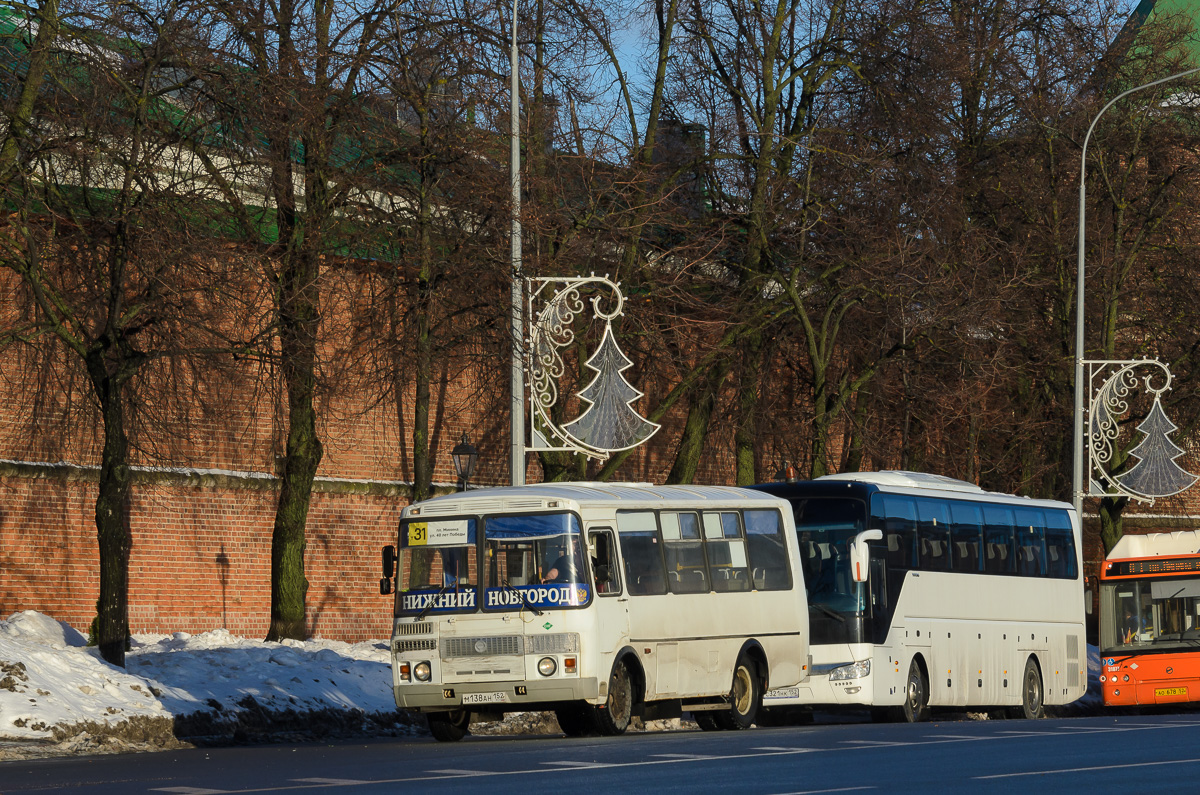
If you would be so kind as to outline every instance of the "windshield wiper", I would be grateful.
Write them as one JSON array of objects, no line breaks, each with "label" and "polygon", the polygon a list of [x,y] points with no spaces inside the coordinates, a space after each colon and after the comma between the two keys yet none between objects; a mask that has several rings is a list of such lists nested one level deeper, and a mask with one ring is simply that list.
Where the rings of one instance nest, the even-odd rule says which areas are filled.
[{"label": "windshield wiper", "polygon": [[842,623],[846,623],[845,617],[819,603],[810,603],[810,607],[814,607]]},{"label": "windshield wiper", "polygon": [[448,581],[446,584],[434,591],[429,603],[416,614],[415,621],[419,621],[426,616],[430,615],[430,611],[438,602],[438,597],[450,589],[450,585]]},{"label": "windshield wiper", "polygon": [[527,601],[525,592],[520,591],[515,587],[509,584],[509,583],[506,579],[501,581],[502,586],[518,596],[521,601],[523,606],[528,607],[537,616],[543,615],[543,611],[540,610]]}]

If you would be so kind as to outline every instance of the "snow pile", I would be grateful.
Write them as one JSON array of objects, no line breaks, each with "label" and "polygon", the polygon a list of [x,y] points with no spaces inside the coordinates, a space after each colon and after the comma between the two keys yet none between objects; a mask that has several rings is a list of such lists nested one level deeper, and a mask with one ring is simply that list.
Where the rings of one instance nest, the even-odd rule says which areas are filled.
[{"label": "snow pile", "polygon": [[351,644],[321,639],[275,643],[251,641],[218,629],[197,635],[134,635],[124,670],[106,663],[76,629],[30,610],[0,622],[0,740],[62,740],[82,732],[117,731],[117,726],[136,727],[137,734],[195,738],[211,735],[232,738],[282,730],[311,735],[317,725],[325,732],[370,730],[374,733],[410,732],[409,720],[397,714],[391,688],[391,671],[386,640]]}]

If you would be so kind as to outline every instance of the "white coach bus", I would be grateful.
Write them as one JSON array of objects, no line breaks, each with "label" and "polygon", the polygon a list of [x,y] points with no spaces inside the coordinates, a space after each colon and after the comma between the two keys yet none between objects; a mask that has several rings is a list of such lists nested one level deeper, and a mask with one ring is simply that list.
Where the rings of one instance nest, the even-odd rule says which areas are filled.
[{"label": "white coach bus", "polygon": [[931,707],[1008,707],[1015,716],[1042,717],[1045,705],[1068,704],[1086,691],[1085,613],[1079,519],[1070,504],[988,492],[966,482],[929,474],[888,471],[832,475],[805,482],[764,484],[753,488],[787,499],[792,504],[808,598],[812,666],[808,682],[767,693],[763,718],[786,716],[790,704],[871,706],[874,719],[925,720]]},{"label": "white coach bus", "polygon": [[647,719],[673,717],[688,709],[706,729],[737,729],[752,724],[766,689],[795,686],[806,678],[808,631],[803,579],[797,568],[797,539],[789,503],[761,492],[735,488],[591,483],[558,483],[474,490],[431,499],[403,509],[397,547],[384,548],[382,592],[395,592],[392,650],[394,695],[398,707],[427,713],[432,732],[438,740],[458,740],[473,720],[495,720],[506,711],[553,710],[567,735],[620,734],[636,714]]}]

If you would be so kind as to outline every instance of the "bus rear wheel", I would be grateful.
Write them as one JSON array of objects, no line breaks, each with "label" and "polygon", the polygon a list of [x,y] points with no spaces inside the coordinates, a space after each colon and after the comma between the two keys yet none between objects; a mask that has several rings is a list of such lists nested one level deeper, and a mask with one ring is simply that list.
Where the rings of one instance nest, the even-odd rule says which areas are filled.
[{"label": "bus rear wheel", "polygon": [[905,688],[905,697],[902,707],[902,713],[906,721],[911,723],[922,722],[928,719],[929,714],[928,701],[928,685],[923,669],[915,656],[911,662]]},{"label": "bus rear wheel", "polygon": [[429,729],[436,740],[443,742],[453,742],[461,740],[469,731],[470,712],[466,710],[456,710],[448,712],[433,712],[427,714]]},{"label": "bus rear wheel", "polygon": [[1044,692],[1042,679],[1039,668],[1033,656],[1027,659],[1021,687],[1022,703],[1018,716],[1028,719],[1040,719],[1045,717]]},{"label": "bus rear wheel", "polygon": [[722,710],[714,713],[714,718],[720,728],[728,730],[737,730],[749,728],[754,722],[761,704],[763,693],[762,680],[758,672],[758,667],[753,659],[743,653],[739,657],[735,666],[734,675],[729,697],[730,706],[728,710]]},{"label": "bus rear wheel", "polygon": [[715,713],[711,711],[702,711],[693,713],[693,717],[700,728],[705,731],[717,731],[721,728],[718,724],[715,717]]},{"label": "bus rear wheel", "polygon": [[632,679],[624,663],[619,662],[615,665],[610,677],[607,700],[605,706],[593,708],[593,721],[596,729],[600,734],[610,736],[623,734],[631,721],[634,696]]}]

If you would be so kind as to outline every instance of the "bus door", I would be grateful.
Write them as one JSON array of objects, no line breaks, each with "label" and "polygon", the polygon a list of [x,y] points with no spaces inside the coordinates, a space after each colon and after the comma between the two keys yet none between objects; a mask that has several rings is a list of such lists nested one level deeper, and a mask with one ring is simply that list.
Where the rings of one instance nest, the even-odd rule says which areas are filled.
[{"label": "bus door", "polygon": [[605,682],[615,653],[627,643],[629,635],[629,596],[617,551],[617,539],[614,527],[609,523],[593,523],[586,526],[588,550],[594,582],[595,598],[593,602],[595,629],[589,636],[589,642],[595,644],[596,648],[586,654],[592,659],[600,658],[604,660],[603,670],[597,670],[596,675]]}]

